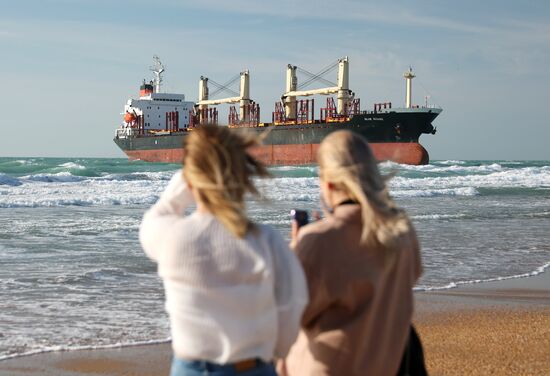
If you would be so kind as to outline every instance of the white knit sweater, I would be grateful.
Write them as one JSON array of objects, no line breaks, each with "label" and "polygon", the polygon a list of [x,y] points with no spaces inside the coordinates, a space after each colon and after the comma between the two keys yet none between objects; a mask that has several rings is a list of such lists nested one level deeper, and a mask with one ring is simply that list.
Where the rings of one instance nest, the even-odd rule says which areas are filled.
[{"label": "white knit sweater", "polygon": [[266,360],[286,356],[298,333],[301,315],[308,298],[306,283],[301,265],[280,235],[268,226],[259,225],[242,240],[230,233],[212,214],[196,212],[184,217],[184,209],[193,203],[193,197],[184,180],[180,169],[174,176],[156,204],[145,214],[140,229],[141,244],[149,257],[158,263],[158,272],[164,283],[166,295],[166,308],[171,320],[172,346],[176,356],[188,360],[205,360],[221,364],[257,357]]}]

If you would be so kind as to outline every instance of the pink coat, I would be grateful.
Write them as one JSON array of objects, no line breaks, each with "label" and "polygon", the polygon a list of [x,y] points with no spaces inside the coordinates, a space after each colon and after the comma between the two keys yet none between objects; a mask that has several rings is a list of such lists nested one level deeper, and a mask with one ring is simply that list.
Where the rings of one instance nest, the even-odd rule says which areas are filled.
[{"label": "pink coat", "polygon": [[412,224],[410,232],[400,237],[401,244],[389,269],[384,271],[384,256],[379,250],[359,245],[361,230],[361,214],[359,205],[338,205],[333,216],[305,227],[300,231],[295,250],[304,267],[309,287],[310,301],[302,317],[302,329],[298,339],[291,349],[286,361],[289,376],[328,375],[362,376],[371,375],[395,375],[398,370],[408,336],[413,310],[413,287],[421,273],[421,263],[418,243]]}]

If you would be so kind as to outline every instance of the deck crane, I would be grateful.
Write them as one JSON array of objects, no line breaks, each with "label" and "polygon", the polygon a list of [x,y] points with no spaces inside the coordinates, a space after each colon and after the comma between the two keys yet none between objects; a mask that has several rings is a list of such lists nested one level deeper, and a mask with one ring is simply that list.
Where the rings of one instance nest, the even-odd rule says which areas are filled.
[{"label": "deck crane", "polygon": [[[250,98],[249,79],[249,70],[244,70],[237,76],[233,78],[223,85],[219,84],[214,81],[203,76],[200,77],[199,88],[199,100],[197,103],[199,111],[199,121],[204,121],[201,114],[206,113],[209,105],[215,105],[227,103],[239,103],[240,110],[239,113],[239,118],[243,121],[248,121],[249,114],[247,110],[252,102]],[[213,94],[213,95],[223,91],[228,92],[234,96],[220,99],[209,99],[209,90],[208,86],[209,82],[218,88]],[[228,86],[236,82],[240,77],[240,94],[231,89]]]},{"label": "deck crane", "polygon": [[[284,104],[286,119],[291,120],[295,119],[297,115],[296,97],[301,96],[309,96],[317,94],[326,95],[337,93],[337,115],[346,115],[346,110],[349,103],[354,99],[354,94],[349,88],[349,71],[348,56],[338,59],[338,60],[322,70],[318,74],[313,74],[299,67],[288,64],[287,69],[286,91],[281,98]],[[305,90],[297,90],[306,86],[316,80],[332,86],[319,89]],[[337,85],[321,77],[335,68],[338,67]],[[296,73],[297,70],[311,77],[299,87]]]}]

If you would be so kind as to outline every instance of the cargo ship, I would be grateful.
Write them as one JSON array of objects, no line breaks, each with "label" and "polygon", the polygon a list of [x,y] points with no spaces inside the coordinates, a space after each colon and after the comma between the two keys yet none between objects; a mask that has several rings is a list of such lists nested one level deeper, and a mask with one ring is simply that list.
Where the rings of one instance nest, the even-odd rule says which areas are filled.
[{"label": "cargo ship", "polygon": [[[249,71],[245,70],[223,86],[205,77],[199,79],[199,100],[195,102],[185,100],[185,94],[162,93],[162,73],[166,70],[157,56],[153,67],[154,79],[141,85],[139,99],[129,99],[123,111],[123,122],[116,131],[114,141],[131,160],[158,162],[180,163],[182,159],[182,142],[187,135],[202,124],[218,124],[218,112],[215,106],[226,103],[234,105],[229,108],[228,122],[224,125],[239,131],[262,133],[263,145],[250,151],[268,165],[297,165],[314,163],[319,144],[325,136],[336,130],[345,129],[361,134],[368,140],[378,161],[391,161],[402,164],[419,165],[429,163],[429,153],[419,142],[421,134],[435,134],[436,130],[431,122],[443,111],[440,107],[428,105],[427,100],[424,106],[412,105],[412,80],[415,76],[411,68],[402,75],[406,81],[405,106],[400,108],[393,107],[391,102],[374,103],[372,110],[360,110],[360,101],[349,88],[349,58],[343,57],[317,74],[313,74],[293,65],[287,65],[286,90],[272,113],[271,122],[260,122],[260,106],[250,98]],[[319,109],[319,117],[315,118],[315,99],[298,99],[313,95],[327,95],[326,106]],[[209,99],[209,84],[216,87],[214,94],[223,91],[230,91],[234,96],[220,99]],[[304,90],[304,86],[318,79],[330,85],[322,89]],[[337,84],[324,79],[321,74],[338,69]],[[298,86],[297,71],[304,73],[309,77],[302,85]],[[240,80],[240,92],[229,90],[229,85]]]}]

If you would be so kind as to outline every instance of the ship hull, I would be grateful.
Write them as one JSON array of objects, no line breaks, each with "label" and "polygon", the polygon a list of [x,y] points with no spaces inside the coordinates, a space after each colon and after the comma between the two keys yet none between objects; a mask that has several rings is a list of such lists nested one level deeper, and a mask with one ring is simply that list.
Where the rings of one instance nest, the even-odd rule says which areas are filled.
[{"label": "ship hull", "polygon": [[[428,109],[419,109],[409,111],[378,113],[363,113],[343,122],[320,123],[289,125],[273,125],[265,127],[236,127],[231,129],[240,132],[253,132],[263,137],[263,145],[250,151],[267,165],[295,165],[315,163],[318,146],[327,135],[337,130],[346,129],[360,134],[367,139],[378,161],[392,161],[397,163],[417,165],[430,163],[427,150],[417,141],[422,133],[435,133],[431,123],[441,111]],[[139,135],[114,139],[115,143],[127,154],[130,159],[157,162],[181,163],[182,159],[182,141],[192,130],[185,131],[159,135]]]},{"label": "ship hull", "polygon": [[[267,145],[256,147],[251,150],[251,154],[266,164],[271,165],[299,165],[316,163],[316,153],[320,144],[291,144],[289,145]],[[414,165],[421,165],[429,163],[429,155],[425,148],[419,143],[410,142],[408,143],[370,143],[370,145],[375,157],[379,161],[392,161],[396,163]],[[183,158],[183,150],[181,147],[172,149],[134,150],[125,150],[130,160],[140,160],[152,162],[177,163],[181,163]]]}]

